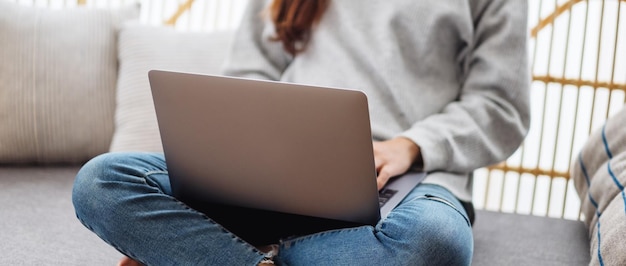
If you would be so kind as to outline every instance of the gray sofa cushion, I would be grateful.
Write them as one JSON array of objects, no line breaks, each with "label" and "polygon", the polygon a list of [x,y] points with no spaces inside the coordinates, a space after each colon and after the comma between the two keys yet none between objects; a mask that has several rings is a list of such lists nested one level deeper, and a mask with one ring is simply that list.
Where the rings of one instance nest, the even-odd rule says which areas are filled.
[{"label": "gray sofa cushion", "polygon": [[[102,241],[79,222],[75,216],[71,200],[71,193],[73,181],[79,167],[0,167],[0,229],[0,248],[1,252],[0,265],[114,265],[123,255]],[[474,227],[475,249],[473,265],[587,265],[589,261],[589,244],[586,228],[582,222],[531,216],[478,211]]]},{"label": "gray sofa cushion", "polygon": [[587,236],[587,229],[582,221],[577,221],[524,215],[500,213],[485,211],[477,211],[474,226],[474,240],[475,246],[473,262],[474,266],[487,265],[588,265],[590,260],[589,249],[589,240]]},{"label": "gray sofa cushion", "polygon": [[102,241],[94,234],[84,227],[75,216],[71,200],[71,191],[74,178],[79,167],[40,167],[36,168],[8,167],[1,167],[0,172],[0,229],[0,265],[115,265],[122,255]]}]

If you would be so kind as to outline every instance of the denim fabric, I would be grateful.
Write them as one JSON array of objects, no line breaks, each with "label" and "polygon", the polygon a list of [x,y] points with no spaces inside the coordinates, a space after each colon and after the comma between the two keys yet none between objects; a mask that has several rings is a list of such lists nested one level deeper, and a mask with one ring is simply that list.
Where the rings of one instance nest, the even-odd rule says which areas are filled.
[{"label": "denim fabric", "polygon": [[[163,154],[141,153],[110,153],[98,156],[84,165],[77,175],[73,191],[73,201],[77,216],[82,223],[105,241],[126,255],[148,265],[256,265],[267,255],[226,230],[203,214],[188,207],[172,196]],[[440,186],[423,184],[416,187],[406,199],[385,219],[380,221],[375,227],[365,226],[328,231],[281,241],[278,255],[273,259],[277,264],[290,265],[470,265],[473,248],[472,230],[466,214],[460,203],[450,192]]]}]

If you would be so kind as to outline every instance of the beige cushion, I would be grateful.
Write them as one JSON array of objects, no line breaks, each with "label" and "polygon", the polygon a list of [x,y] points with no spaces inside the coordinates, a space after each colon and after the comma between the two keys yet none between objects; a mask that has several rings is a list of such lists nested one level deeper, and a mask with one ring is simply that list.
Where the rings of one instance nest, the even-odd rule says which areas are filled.
[{"label": "beige cushion", "polygon": [[81,162],[108,150],[113,131],[115,88],[117,78],[116,41],[117,30],[124,20],[138,17],[138,6],[112,10],[81,8],[54,10],[28,7],[0,0],[0,163],[72,163]]},{"label": "beige cushion", "polygon": [[117,96],[116,128],[111,147],[111,151],[148,151],[161,152],[162,148],[148,78],[148,71],[154,69],[213,74],[218,73],[223,60],[228,49],[231,37],[231,33],[213,33],[181,32],[170,28],[141,25],[130,23],[124,27],[120,34],[119,45],[119,53],[120,69]]}]

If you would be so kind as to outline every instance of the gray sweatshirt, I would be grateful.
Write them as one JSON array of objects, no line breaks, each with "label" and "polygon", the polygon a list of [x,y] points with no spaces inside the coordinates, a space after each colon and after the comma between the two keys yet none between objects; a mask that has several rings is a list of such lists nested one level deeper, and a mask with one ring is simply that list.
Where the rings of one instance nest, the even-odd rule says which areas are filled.
[{"label": "gray sweatshirt", "polygon": [[368,97],[373,137],[379,141],[400,136],[407,137],[420,146],[424,162],[423,170],[430,173],[424,182],[442,185],[462,200],[469,201],[472,196],[472,182],[470,173],[476,169],[505,160],[520,144],[529,128],[529,69],[527,65],[527,4],[525,0],[449,0],[427,1],[403,0],[384,1],[378,0],[333,0],[312,34],[311,41],[304,52],[293,57],[284,50],[281,43],[269,41],[274,34],[273,24],[262,15],[269,1],[251,0],[234,41],[230,55],[224,67],[225,75],[354,89],[364,91]]}]

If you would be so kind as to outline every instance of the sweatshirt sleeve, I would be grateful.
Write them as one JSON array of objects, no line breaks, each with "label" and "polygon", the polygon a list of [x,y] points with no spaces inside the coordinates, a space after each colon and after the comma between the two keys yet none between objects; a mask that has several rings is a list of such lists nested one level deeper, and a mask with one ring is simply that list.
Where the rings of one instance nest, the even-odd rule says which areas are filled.
[{"label": "sweatshirt sleeve", "polygon": [[414,141],[420,146],[424,162],[423,169],[427,171],[443,171],[464,173],[504,160],[516,150],[527,133],[530,121],[529,106],[529,88],[530,84],[527,49],[527,0],[471,0],[471,9],[474,22],[473,41],[464,61],[465,77],[458,100],[450,103],[441,112],[416,123],[401,135]]},{"label": "sweatshirt sleeve", "polygon": [[269,40],[275,35],[275,30],[266,12],[269,1],[255,0],[248,3],[239,27],[236,31],[228,56],[222,68],[223,75],[249,78],[269,80],[280,80],[282,73],[291,60],[291,56],[285,52],[280,42]]}]

